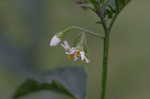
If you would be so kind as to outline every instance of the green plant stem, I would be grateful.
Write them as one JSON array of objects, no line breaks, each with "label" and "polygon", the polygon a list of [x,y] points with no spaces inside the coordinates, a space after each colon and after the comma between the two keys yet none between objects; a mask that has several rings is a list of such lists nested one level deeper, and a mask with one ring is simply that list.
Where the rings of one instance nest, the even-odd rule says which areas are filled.
[{"label": "green plant stem", "polygon": [[105,99],[106,95],[107,84],[108,74],[108,64],[109,50],[110,33],[113,25],[118,15],[115,15],[111,22],[109,26],[108,27],[105,21],[101,15],[99,15],[99,16],[101,20],[102,24],[105,34],[104,42],[103,47],[104,45],[103,50],[103,57],[102,70],[102,74],[101,78],[102,76],[101,81],[101,98],[99,99]]},{"label": "green plant stem", "polygon": [[109,48],[109,33],[110,33],[105,22],[101,16],[101,18],[102,24],[104,29],[105,35],[103,46],[104,46],[103,49],[103,56],[102,71],[101,86],[101,98],[99,99],[105,99],[106,93],[107,82],[107,78],[108,72],[107,74],[108,70],[108,62]]},{"label": "green plant stem", "polygon": [[107,82],[107,78],[108,72],[107,74],[108,70],[108,62],[109,48],[109,33],[106,33],[104,40],[104,44],[103,51],[104,51],[103,55],[103,59],[102,72],[101,86],[101,99],[105,99],[106,93]]}]

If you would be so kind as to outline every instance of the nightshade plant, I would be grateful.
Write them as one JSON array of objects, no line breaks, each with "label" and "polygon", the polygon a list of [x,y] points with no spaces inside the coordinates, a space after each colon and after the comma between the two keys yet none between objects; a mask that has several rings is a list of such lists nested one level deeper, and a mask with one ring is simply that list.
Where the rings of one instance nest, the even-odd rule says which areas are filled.
[{"label": "nightshade plant", "polygon": [[[87,56],[87,40],[86,38],[87,34],[98,37],[103,40],[103,58],[102,67],[101,84],[101,90],[100,95],[101,95],[100,99],[106,99],[106,94],[108,67],[109,46],[110,38],[110,34],[113,26],[118,16],[123,10],[125,7],[131,0],[76,0],[76,3],[82,8],[86,10],[90,10],[96,14],[98,16],[99,20],[97,23],[103,28],[104,32],[105,35],[103,37],[100,33],[96,33],[92,31],[82,28],[78,26],[70,26],[60,32],[55,34],[51,39],[49,45],[52,47],[58,46],[62,46],[63,47],[68,58],[74,61],[76,61],[80,60],[86,63],[90,63],[90,57]],[[81,99],[85,99],[86,95],[85,93],[86,87],[85,89],[86,81],[86,75],[83,68],[81,67],[67,67],[63,68],[57,69],[45,75],[42,75],[42,77],[33,78],[29,79],[22,84],[16,91],[13,98],[16,99],[22,96],[26,95],[30,93],[35,92],[42,90],[50,90],[66,94],[74,98]],[[78,38],[73,41],[74,42],[72,46],[71,47],[69,43],[65,38],[65,36],[71,31],[75,29],[81,31],[77,37]],[[72,77],[75,81],[71,81]]]}]

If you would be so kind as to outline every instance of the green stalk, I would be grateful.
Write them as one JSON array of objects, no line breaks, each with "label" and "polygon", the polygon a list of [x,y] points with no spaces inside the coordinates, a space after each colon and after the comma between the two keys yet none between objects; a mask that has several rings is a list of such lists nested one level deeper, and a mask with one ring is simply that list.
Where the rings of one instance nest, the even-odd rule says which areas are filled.
[{"label": "green stalk", "polygon": [[109,33],[105,33],[108,35],[105,35],[104,41],[104,45],[103,50],[104,51],[103,55],[103,59],[102,72],[101,85],[101,99],[105,99],[106,93],[107,84],[107,80],[108,76],[107,78],[108,72],[107,74],[108,70],[108,62],[109,48]]},{"label": "green stalk", "polygon": [[101,86],[101,99],[105,99],[106,93],[107,84],[107,80],[108,76],[107,78],[108,72],[107,74],[108,70],[108,62],[109,48],[109,37],[110,33],[107,27],[104,26],[106,26],[104,22],[103,24],[105,35],[103,46],[103,56],[102,71]]},{"label": "green stalk", "polygon": [[101,81],[101,94],[99,95],[101,95],[100,99],[106,99],[106,92],[107,86],[108,72],[108,64],[109,50],[110,33],[113,25],[118,15],[119,14],[116,14],[109,25],[108,27],[102,15],[99,14],[98,16],[100,17],[102,24],[105,34],[105,36],[103,46],[103,60],[102,67],[102,71],[101,78],[102,76]]},{"label": "green stalk", "polygon": [[82,28],[78,26],[70,26],[66,28],[61,32],[66,33],[64,32],[69,32],[69,31],[74,29],[82,31],[85,33],[89,34],[93,36],[100,37],[102,40],[104,37],[105,36],[98,34],[100,33],[96,33],[92,31]]}]

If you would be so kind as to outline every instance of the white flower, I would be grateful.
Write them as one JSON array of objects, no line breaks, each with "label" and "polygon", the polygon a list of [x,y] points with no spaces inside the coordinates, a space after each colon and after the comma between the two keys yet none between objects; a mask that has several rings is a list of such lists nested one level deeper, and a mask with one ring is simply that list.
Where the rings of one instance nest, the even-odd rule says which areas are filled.
[{"label": "white flower", "polygon": [[56,46],[61,42],[61,38],[56,35],[54,35],[51,40],[49,44],[51,46]]},{"label": "white flower", "polygon": [[70,46],[67,41],[63,41],[65,42],[61,43],[61,46],[65,49],[65,53],[68,57],[70,59],[74,61],[77,61],[78,59],[82,59],[80,60],[87,62],[85,63],[89,63],[90,62],[86,56],[85,57],[85,52],[84,51],[79,49],[75,47],[70,47]]},{"label": "white flower", "polygon": [[85,63],[89,63],[90,62],[88,58],[85,56],[85,52],[84,51],[80,51],[81,59],[81,60],[87,62]]},{"label": "white flower", "polygon": [[78,59],[79,58],[75,55],[76,51],[76,48],[71,47],[73,48],[71,48],[68,42],[68,41],[65,40],[64,42],[60,44],[65,50],[65,54],[69,57],[68,58],[74,61],[77,61]]}]

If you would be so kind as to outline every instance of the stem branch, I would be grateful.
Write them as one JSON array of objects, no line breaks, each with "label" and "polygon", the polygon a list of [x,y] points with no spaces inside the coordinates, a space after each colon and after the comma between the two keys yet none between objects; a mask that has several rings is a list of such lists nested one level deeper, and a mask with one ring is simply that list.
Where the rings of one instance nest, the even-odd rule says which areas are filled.
[{"label": "stem branch", "polygon": [[84,31],[84,32],[97,37],[104,38],[104,36],[103,36],[98,33],[96,33],[92,31],[86,29],[76,26],[71,26],[67,28],[62,32],[67,32],[73,29],[75,29],[79,30]]}]

